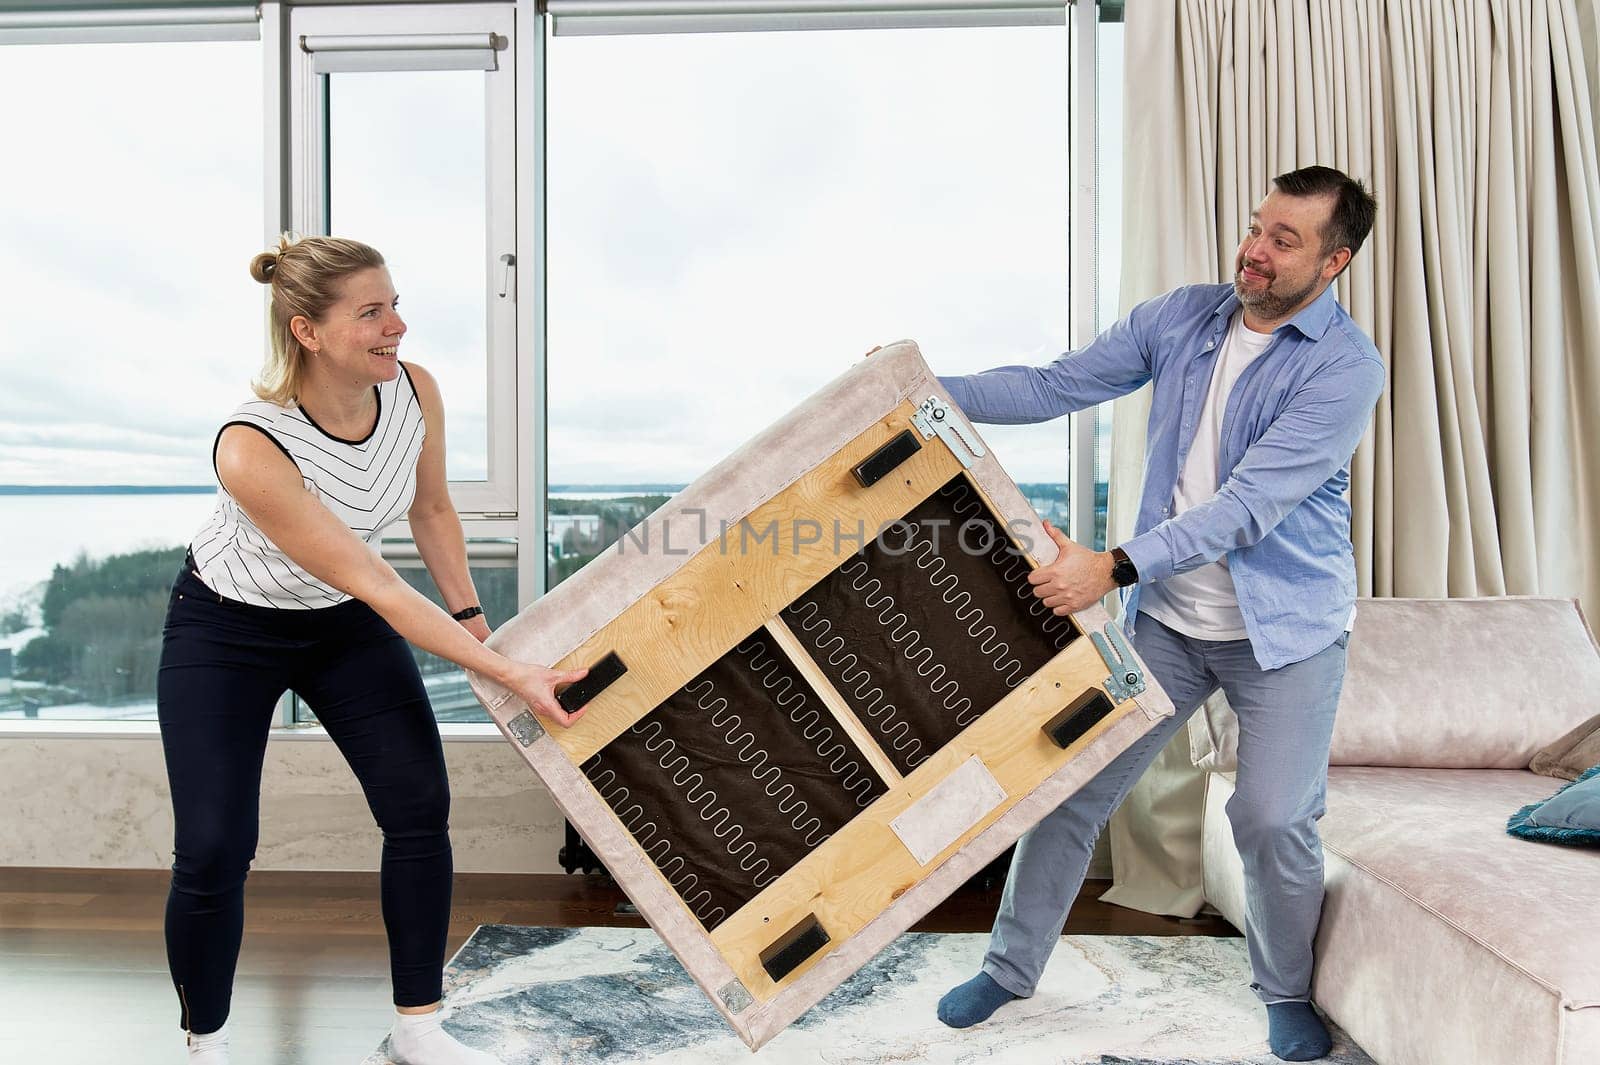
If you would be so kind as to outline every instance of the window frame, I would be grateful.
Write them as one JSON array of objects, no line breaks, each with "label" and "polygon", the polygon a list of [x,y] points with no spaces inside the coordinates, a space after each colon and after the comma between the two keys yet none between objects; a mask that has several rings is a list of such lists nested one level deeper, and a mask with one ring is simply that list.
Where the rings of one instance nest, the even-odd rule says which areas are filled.
[{"label": "window frame", "polygon": [[[518,511],[518,451],[513,430],[517,420],[518,316],[516,79],[515,11],[510,4],[428,4],[293,6],[286,36],[288,144],[288,230],[302,235],[328,232],[328,75],[316,71],[318,53],[306,49],[307,37],[360,38],[363,53],[375,62],[368,70],[452,69],[441,50],[438,65],[417,65],[417,38],[495,35],[501,42],[495,52],[496,70],[485,72],[486,259],[483,274],[486,305],[486,380],[487,472],[485,481],[450,481],[450,494],[463,520],[514,518]],[[380,46],[386,37],[399,46],[388,50]],[[503,263],[505,296],[498,295]]]},{"label": "window frame", "polygon": [[[133,8],[108,7],[61,10],[50,7],[0,12],[0,57],[7,46],[33,46],[117,44],[140,45],[257,42],[261,48],[264,122],[271,122],[278,71],[274,61],[274,13],[281,4],[269,2],[256,5],[221,4],[181,8],[167,7]],[[89,739],[154,733],[159,729],[155,719],[85,718],[0,718],[0,736],[81,736]],[[281,159],[269,127],[263,142],[263,198],[270,205],[278,195]],[[288,700],[282,699],[275,712],[275,727],[287,719]]]}]

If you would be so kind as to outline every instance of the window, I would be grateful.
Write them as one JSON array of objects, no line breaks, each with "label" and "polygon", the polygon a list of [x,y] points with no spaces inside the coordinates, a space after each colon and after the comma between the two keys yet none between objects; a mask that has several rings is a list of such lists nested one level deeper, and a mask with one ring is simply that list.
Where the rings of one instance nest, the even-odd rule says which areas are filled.
[{"label": "window", "polygon": [[[877,345],[910,336],[938,374],[965,374],[1008,362],[1044,361],[1067,347],[1067,46],[1064,26],[554,38],[548,48],[549,300],[548,404],[549,582],[554,586],[659,503]],[[1065,523],[1066,421],[1043,426],[983,428],[984,435],[1041,512]]]},{"label": "window", "polygon": [[[469,552],[476,558],[469,568],[489,625],[493,630],[508,621],[517,614],[517,572],[515,566],[515,542],[510,540],[493,541],[474,539],[468,542]],[[441,722],[488,722],[487,714],[473,693],[463,671],[453,663],[412,647],[435,715]],[[419,561],[395,561],[397,572],[411,585],[439,606],[444,605],[435,584]]]},{"label": "window", "polygon": [[[426,366],[438,380],[445,405],[447,470],[453,502],[464,517],[471,573],[491,627],[514,617],[520,601],[516,563],[517,469],[514,55],[512,11],[507,5],[410,5],[355,8],[295,8],[291,34],[301,42],[291,80],[293,226],[300,232],[342,235],[372,244],[387,259],[408,328],[400,356]],[[441,721],[487,721],[459,668],[413,647],[436,714]],[[384,540],[384,554],[407,581],[438,603],[439,595],[401,521]],[[314,721],[314,709],[295,699],[291,716],[295,721]]]},{"label": "window", "polygon": [[[470,538],[467,544],[472,561],[469,568],[489,625],[495,629],[517,614],[517,572],[515,566],[516,544],[514,539]],[[442,722],[488,722],[487,715],[471,690],[465,674],[456,664],[411,646],[435,717]],[[385,554],[403,580],[439,606],[444,606],[437,587],[418,557],[412,541],[385,539]],[[295,721],[315,722],[315,707],[295,699]]]},{"label": "window", "polygon": [[[575,570],[672,494],[875,345],[910,336],[943,375],[1050,358],[1069,346],[1070,46],[1061,6],[976,0],[958,10],[691,12],[621,16],[551,0],[547,15],[507,3],[314,4],[271,11],[264,46],[255,8],[182,7],[163,24],[117,25],[115,6],[42,29],[39,16],[0,18],[0,94],[36,104],[6,112],[14,158],[0,176],[6,213],[0,267],[7,316],[0,347],[0,477],[0,716],[153,718],[153,676],[166,591],[185,544],[215,505],[210,451],[217,425],[248,393],[265,344],[262,289],[247,278],[246,262],[279,229],[365,238],[388,256],[410,329],[404,354],[433,370],[445,393],[451,492],[466,526],[472,570],[493,624]],[[1097,325],[1115,317],[1121,24],[1102,23],[1097,40]],[[1067,528],[1068,424],[983,429],[1039,511]],[[443,718],[469,714],[459,671],[418,653]],[[420,589],[435,595],[402,522],[384,552]],[[1103,538],[1108,417],[1094,425],[1096,526]],[[774,28],[777,32],[653,32]],[[545,37],[557,18],[572,35]]]},{"label": "window", "polygon": [[261,366],[263,294],[246,269],[260,244],[264,170],[260,44],[233,40],[174,43],[12,44],[0,46],[0,99],[31,102],[6,108],[7,165],[0,169],[0,284],[6,319],[0,338],[0,522],[0,717],[154,719],[154,678],[165,599],[189,539],[206,522],[215,498],[210,443],[229,410],[250,397],[248,382]]},{"label": "window", "polygon": [[329,231],[368,242],[385,254],[408,328],[401,357],[420,362],[433,373],[447,402],[447,467],[452,482],[488,480],[487,324],[491,296],[485,280],[487,263],[485,125],[481,71],[409,71],[385,73],[353,72],[327,76]]},{"label": "window", "polygon": [[329,233],[370,243],[386,257],[409,328],[400,353],[436,374],[445,401],[448,469],[453,501],[463,514],[516,514],[516,428],[515,81],[512,9],[506,5],[406,5],[338,8],[298,7],[292,11],[291,33],[298,42],[291,80],[292,227],[300,233]]}]

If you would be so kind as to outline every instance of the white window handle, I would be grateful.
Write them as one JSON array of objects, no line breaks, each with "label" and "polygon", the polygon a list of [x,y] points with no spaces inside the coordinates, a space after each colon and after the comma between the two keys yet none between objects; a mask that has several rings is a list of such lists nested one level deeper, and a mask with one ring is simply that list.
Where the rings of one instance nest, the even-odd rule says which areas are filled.
[{"label": "white window handle", "polygon": [[506,253],[500,256],[500,261],[503,267],[502,279],[498,296],[502,298],[506,298],[510,289],[511,275],[516,263],[516,256],[511,253]]}]

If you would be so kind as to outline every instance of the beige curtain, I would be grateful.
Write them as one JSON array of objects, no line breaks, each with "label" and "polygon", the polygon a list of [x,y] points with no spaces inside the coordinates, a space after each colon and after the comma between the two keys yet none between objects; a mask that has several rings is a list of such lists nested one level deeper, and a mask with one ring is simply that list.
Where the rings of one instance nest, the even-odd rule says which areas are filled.
[{"label": "beige curtain", "polygon": [[[1340,299],[1389,363],[1390,382],[1352,466],[1353,535],[1362,595],[1419,596],[1548,593],[1582,596],[1590,617],[1600,616],[1600,191],[1597,184],[1595,98],[1583,51],[1594,44],[1594,0],[1177,0],[1127,5],[1124,157],[1168,162],[1126,169],[1122,309],[1180,283],[1229,279],[1237,238],[1274,174],[1311,163],[1334,165],[1365,181],[1380,202],[1377,227],[1336,288]],[[1189,915],[1199,906],[1199,777],[1180,734],[1110,825],[1116,883],[1107,900],[1155,912]],[[1112,541],[1130,536],[1139,493],[1148,398],[1140,394],[1114,407],[1110,516]]]},{"label": "beige curtain", "polygon": [[1579,0],[1576,4],[1583,63],[1589,77],[1590,113],[1597,131],[1597,144],[1600,144],[1600,72],[1600,37],[1600,11],[1595,0]]}]

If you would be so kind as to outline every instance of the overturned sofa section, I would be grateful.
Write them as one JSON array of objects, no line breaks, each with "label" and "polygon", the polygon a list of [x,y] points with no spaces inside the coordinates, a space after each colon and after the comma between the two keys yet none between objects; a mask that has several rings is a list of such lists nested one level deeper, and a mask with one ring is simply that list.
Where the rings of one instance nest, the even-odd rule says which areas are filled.
[{"label": "overturned sofa section", "polygon": [[744,1040],[755,1048],[801,1014],[1172,710],[1099,608],[1058,618],[1033,597],[1026,574],[1056,554],[1036,515],[934,378],[913,343],[900,342],[855,366],[669,501],[620,542],[497,632],[490,645],[516,659],[595,669],[580,695],[591,708],[574,728],[546,731],[516,698],[477,676],[473,689],[611,873]]}]

